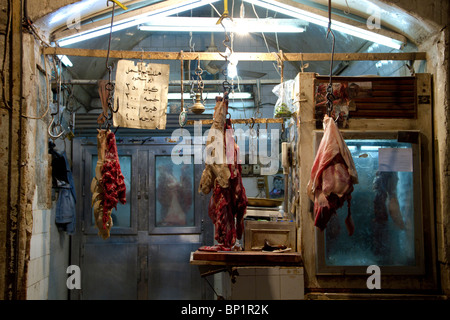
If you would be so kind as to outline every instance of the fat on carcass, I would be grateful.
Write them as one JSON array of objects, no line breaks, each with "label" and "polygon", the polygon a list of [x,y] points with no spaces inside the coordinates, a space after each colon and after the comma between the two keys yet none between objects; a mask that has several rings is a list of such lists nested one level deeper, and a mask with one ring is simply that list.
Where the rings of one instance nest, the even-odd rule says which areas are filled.
[{"label": "fat on carcass", "polygon": [[[227,110],[227,101],[221,97],[217,96],[216,99],[216,103],[213,118],[213,123],[209,131],[206,143],[206,148],[205,153],[213,159],[220,158],[220,154],[216,154],[220,151],[222,156],[226,154],[226,148],[223,138],[223,134],[225,126]],[[199,192],[206,194],[209,194],[214,185],[215,181],[221,185],[221,187],[226,188],[229,186],[229,180],[231,175],[225,160],[223,156],[221,160],[210,163],[210,161],[206,161],[205,168],[200,179]],[[217,148],[221,146],[221,150]],[[220,141],[216,139],[221,139]]]},{"label": "fat on carcass", "polygon": [[205,168],[203,172],[199,188],[199,192],[207,194],[213,189],[213,193],[210,199],[208,209],[208,214],[215,227],[215,238],[219,245],[210,247],[206,246],[199,248],[199,250],[215,251],[220,250],[230,250],[235,247],[236,239],[241,239],[244,227],[244,217],[248,203],[241,176],[242,168],[238,160],[239,148],[234,139],[230,120],[226,118],[228,103],[226,99],[219,97],[216,100],[216,104],[212,129],[217,128],[215,139],[220,139],[222,144],[216,144],[216,147],[222,148],[223,154],[228,158],[221,163],[206,164]]},{"label": "fat on carcass", "polygon": [[315,226],[324,231],[332,215],[335,214],[337,209],[341,208],[346,200],[348,205],[348,213],[345,222],[349,235],[352,235],[355,227],[351,215],[350,204],[353,185],[358,183],[358,175],[350,152],[337,126],[332,118],[325,115],[323,120],[324,134],[320,144],[312,167],[310,179],[307,186],[307,194],[314,203]]}]

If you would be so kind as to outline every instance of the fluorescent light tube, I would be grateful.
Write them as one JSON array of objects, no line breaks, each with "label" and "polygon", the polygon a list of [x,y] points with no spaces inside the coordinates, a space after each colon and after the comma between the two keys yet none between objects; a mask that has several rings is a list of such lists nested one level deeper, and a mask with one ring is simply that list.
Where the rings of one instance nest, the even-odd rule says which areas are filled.
[{"label": "fluorescent light tube", "polygon": [[382,148],[379,146],[361,146],[361,150],[372,151],[378,151],[378,149]]},{"label": "fluorescent light tube", "polygon": [[[182,12],[219,1],[220,0],[190,0],[181,4],[179,3],[143,14],[134,16],[132,19],[126,19],[115,22],[112,28],[112,32],[120,31],[121,30],[148,22],[150,18],[159,17],[165,17]],[[62,47],[104,35],[109,34],[111,30],[110,21],[103,26],[92,29],[93,30],[82,31],[72,36],[58,40],[57,42],[60,47]]]},{"label": "fluorescent light tube", "polygon": [[[212,3],[219,1],[217,0],[192,0],[180,5],[179,3],[130,18],[117,21],[113,27],[112,32],[143,24],[140,28],[141,30],[164,31],[191,31],[203,31],[203,28],[197,27],[187,28],[186,25],[182,26],[164,26],[164,28],[160,26],[146,27],[145,24],[154,19],[165,17],[167,18],[171,15],[189,10]],[[277,1],[269,0],[244,0],[247,2],[298,19],[319,25],[324,27],[328,27],[328,18],[324,16],[294,7]],[[336,20],[332,20],[331,28],[337,31],[380,44],[396,49],[400,49],[404,45],[404,41],[398,40],[373,31]],[[110,31],[110,23],[104,25],[87,31],[82,31],[69,37],[58,40],[58,44],[62,47],[89,39],[108,34]],[[250,25],[244,28],[248,28],[247,32],[301,32],[305,29],[298,25],[294,26],[284,26],[277,30],[274,26],[270,26],[268,19],[258,19],[265,21],[267,28],[259,27],[253,27]],[[214,24],[204,31],[213,32],[218,26]],[[238,27],[237,31],[242,31],[243,28]],[[223,21],[227,23],[228,19]],[[218,30],[223,31],[220,27]],[[250,31],[251,27],[254,30]]]},{"label": "fluorescent light tube", "polygon": [[[139,30],[144,31],[163,31],[168,32],[172,31],[181,32],[224,32],[224,28],[220,25],[216,24],[218,18],[192,17],[167,17],[163,18],[153,19],[145,24],[138,26]],[[225,20],[222,22],[228,32],[244,32],[249,33],[254,32],[258,33],[262,32],[267,33],[275,32],[280,33],[299,33],[305,31],[304,24],[299,19],[274,19],[270,18],[264,19],[239,19]]]},{"label": "fluorescent light tube", "polygon": [[[228,95],[229,99],[252,99],[252,94],[248,92],[235,92]],[[211,100],[215,99],[216,96],[222,96],[223,94],[224,93],[216,92],[204,92],[202,98],[207,100]],[[181,100],[181,93],[168,93],[168,99],[171,100]],[[190,93],[183,93],[183,100],[187,100],[191,99]]]},{"label": "fluorescent light tube", "polygon": [[[313,23],[324,27],[328,27],[328,18],[317,14],[275,1],[269,0],[243,0],[249,3],[293,17]],[[332,20],[331,29],[360,38],[373,42],[375,42],[396,49],[400,49],[404,43],[402,41],[388,37],[378,33],[335,20]]]},{"label": "fluorescent light tube", "polygon": [[58,55],[58,57],[61,61],[66,67],[72,67],[73,65],[69,58],[65,55]]}]

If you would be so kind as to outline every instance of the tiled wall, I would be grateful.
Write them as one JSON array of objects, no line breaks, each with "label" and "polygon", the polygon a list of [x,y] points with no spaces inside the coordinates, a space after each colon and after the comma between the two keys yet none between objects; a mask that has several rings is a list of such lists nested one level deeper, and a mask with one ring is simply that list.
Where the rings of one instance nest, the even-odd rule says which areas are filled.
[{"label": "tiled wall", "polygon": [[59,231],[55,224],[55,213],[56,201],[53,201],[53,209],[49,210],[43,210],[35,209],[33,213],[33,229],[31,241],[30,255],[30,259],[28,271],[28,279],[27,300],[65,300],[68,296],[68,290],[66,286],[66,282],[68,275],[66,272],[69,262],[69,238],[63,231]]},{"label": "tiled wall", "polygon": [[30,260],[28,270],[28,280],[27,299],[32,300],[38,300],[47,299],[48,295],[48,289],[50,265],[50,224],[51,210],[40,210],[36,208],[36,203],[34,203],[33,210],[34,208],[33,217],[33,228],[30,249]]}]

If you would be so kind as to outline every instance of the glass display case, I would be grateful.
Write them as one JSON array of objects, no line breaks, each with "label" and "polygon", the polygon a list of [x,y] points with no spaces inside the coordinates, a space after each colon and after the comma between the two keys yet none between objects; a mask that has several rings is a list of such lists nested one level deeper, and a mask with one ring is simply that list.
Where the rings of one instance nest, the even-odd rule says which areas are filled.
[{"label": "glass display case", "polygon": [[[421,201],[420,150],[419,134],[412,132],[405,134],[394,132],[364,133],[351,133],[347,132],[343,135],[351,153],[358,173],[359,183],[354,185],[351,202],[351,211],[355,226],[355,233],[350,237],[346,231],[344,221],[347,216],[347,205],[342,206],[330,220],[325,231],[316,230],[317,250],[317,274],[352,273],[365,273],[369,265],[383,266],[383,271],[393,274],[419,274],[424,273]],[[315,142],[320,143],[321,133],[319,133]]]}]

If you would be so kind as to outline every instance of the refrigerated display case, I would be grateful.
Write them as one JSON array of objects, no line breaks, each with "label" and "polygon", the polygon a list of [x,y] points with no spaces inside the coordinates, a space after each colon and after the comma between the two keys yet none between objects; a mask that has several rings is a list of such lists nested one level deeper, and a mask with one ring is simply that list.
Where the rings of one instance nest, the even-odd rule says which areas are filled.
[{"label": "refrigerated display case", "polygon": [[[350,237],[344,228],[344,221],[347,215],[347,206],[342,206],[330,220],[324,232],[317,232],[317,274],[338,273],[354,273],[365,274],[368,265],[376,265],[383,268],[383,273],[398,274],[420,274],[424,273],[421,199],[420,146],[419,132],[415,131],[401,132],[344,132],[344,138],[353,158],[360,182],[354,185],[351,202],[351,210],[355,228],[354,234]],[[320,140],[322,132],[317,132],[316,141]],[[406,141],[401,141],[406,136]]]},{"label": "refrigerated display case", "polygon": [[343,221],[347,216],[347,203],[340,209],[323,231],[314,226],[314,202],[309,198],[306,187],[311,177],[311,170],[323,132],[322,120],[324,113],[322,95],[323,83],[328,84],[329,78],[312,73],[299,73],[296,78],[294,97],[298,110],[295,116],[298,135],[295,154],[299,182],[297,191],[298,195],[296,217],[297,229],[297,249],[301,253],[305,272],[305,291],[316,294],[323,292],[358,292],[373,293],[367,285],[368,271],[373,264],[381,269],[381,292],[424,292],[438,289],[438,274],[434,208],[437,196],[434,191],[433,176],[434,169],[433,107],[431,74],[416,74],[410,77],[333,77],[333,88],[349,90],[339,94],[333,116],[354,160],[359,179],[351,195],[351,213],[356,229],[352,236],[348,235]]}]

